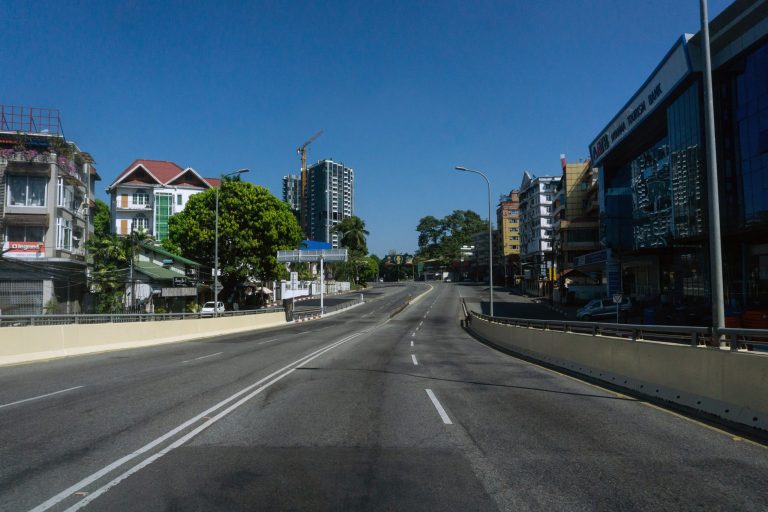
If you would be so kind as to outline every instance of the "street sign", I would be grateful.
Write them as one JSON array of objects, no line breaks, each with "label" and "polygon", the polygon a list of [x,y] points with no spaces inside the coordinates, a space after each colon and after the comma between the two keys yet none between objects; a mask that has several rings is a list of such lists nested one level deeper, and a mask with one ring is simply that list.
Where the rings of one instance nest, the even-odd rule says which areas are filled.
[{"label": "street sign", "polygon": [[184,277],[174,277],[173,279],[173,283],[174,287],[181,287],[186,285],[187,281],[188,280]]},{"label": "street sign", "polygon": [[613,295],[613,302],[616,304],[618,304],[622,302],[622,294],[618,293]]},{"label": "street sign", "polygon": [[218,294],[224,287],[221,283],[217,283],[217,285],[215,291]]},{"label": "street sign", "polygon": [[322,259],[326,262],[347,261],[347,249],[328,249],[326,250],[283,250],[277,251],[277,260],[282,263],[287,262],[318,262]]}]

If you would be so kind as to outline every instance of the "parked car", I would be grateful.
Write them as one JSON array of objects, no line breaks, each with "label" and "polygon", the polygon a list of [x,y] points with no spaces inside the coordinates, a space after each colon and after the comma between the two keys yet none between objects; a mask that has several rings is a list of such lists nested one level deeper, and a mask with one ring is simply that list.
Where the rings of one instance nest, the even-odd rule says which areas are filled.
[{"label": "parked car", "polygon": [[215,302],[217,303],[212,302],[205,302],[201,310],[201,314],[207,314],[222,313],[225,311],[224,302]]},{"label": "parked car", "polygon": [[[616,315],[617,304],[611,299],[594,299],[588,303],[577,311],[576,316],[578,320],[588,321],[595,319],[611,318],[615,319]],[[620,306],[620,314],[626,316],[632,308],[632,304],[629,297],[623,297]]]}]

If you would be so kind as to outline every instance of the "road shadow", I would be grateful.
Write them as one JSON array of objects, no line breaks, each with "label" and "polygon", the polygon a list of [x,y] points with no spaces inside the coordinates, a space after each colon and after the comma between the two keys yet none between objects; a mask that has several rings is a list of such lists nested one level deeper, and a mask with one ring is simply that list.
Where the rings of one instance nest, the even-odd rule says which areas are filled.
[{"label": "road shadow", "polygon": [[296,371],[326,371],[379,373],[404,376],[434,381],[438,381],[458,383],[492,387],[515,389],[565,395],[576,396],[590,398],[597,398],[623,401],[638,402],[639,400],[632,398],[563,391],[526,386],[522,386],[469,380],[442,378],[404,372],[398,372],[387,370],[383,370],[356,368],[331,368],[309,367],[298,367]]}]

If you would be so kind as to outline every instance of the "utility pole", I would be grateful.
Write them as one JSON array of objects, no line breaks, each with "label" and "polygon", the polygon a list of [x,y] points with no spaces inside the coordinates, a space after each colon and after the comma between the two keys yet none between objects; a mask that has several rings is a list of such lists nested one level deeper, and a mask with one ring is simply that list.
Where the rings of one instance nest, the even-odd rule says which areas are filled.
[{"label": "utility pole", "polygon": [[702,47],[702,53],[704,58],[705,106],[708,165],[708,198],[710,263],[711,283],[712,313],[713,343],[720,343],[722,338],[721,331],[724,327],[724,302],[720,221],[718,175],[716,147],[712,77],[712,72],[708,23],[707,0],[700,0]]}]

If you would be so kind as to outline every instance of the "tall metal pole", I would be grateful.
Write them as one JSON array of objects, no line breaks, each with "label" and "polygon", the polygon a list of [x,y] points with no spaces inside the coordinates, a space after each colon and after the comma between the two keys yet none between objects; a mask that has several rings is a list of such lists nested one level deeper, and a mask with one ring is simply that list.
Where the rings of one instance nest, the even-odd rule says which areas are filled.
[{"label": "tall metal pole", "polygon": [[321,254],[320,261],[320,303],[321,315],[324,314],[324,286],[325,288],[324,281],[324,260]]},{"label": "tall metal pole", "polygon": [[214,301],[214,317],[218,317],[218,272],[219,274],[218,264],[219,260],[218,255],[218,235],[219,213],[219,189],[223,184],[223,175],[219,185],[216,189],[215,198],[215,245],[214,268],[214,290],[213,295]]},{"label": "tall metal pole", "polygon": [[249,172],[249,169],[241,169],[227,174],[221,175],[219,185],[216,189],[215,214],[215,244],[214,267],[214,291],[213,295],[214,301],[214,317],[218,317],[218,278],[219,274],[218,241],[219,211],[219,190],[227,177]]},{"label": "tall metal pole", "polygon": [[721,241],[718,176],[716,147],[712,74],[708,21],[707,0],[700,0],[702,47],[702,52],[704,59],[704,75],[706,99],[705,104],[708,166],[708,193],[709,235],[713,336],[713,340],[721,340],[721,330],[725,326]]},{"label": "tall metal pole", "polygon": [[488,194],[488,222],[489,244],[489,284],[490,316],[494,317],[493,287],[493,245],[492,238],[491,195],[491,188],[490,183],[486,175],[479,171],[470,169],[460,166],[456,166],[455,169],[464,172],[471,172],[480,175],[486,181]]}]

